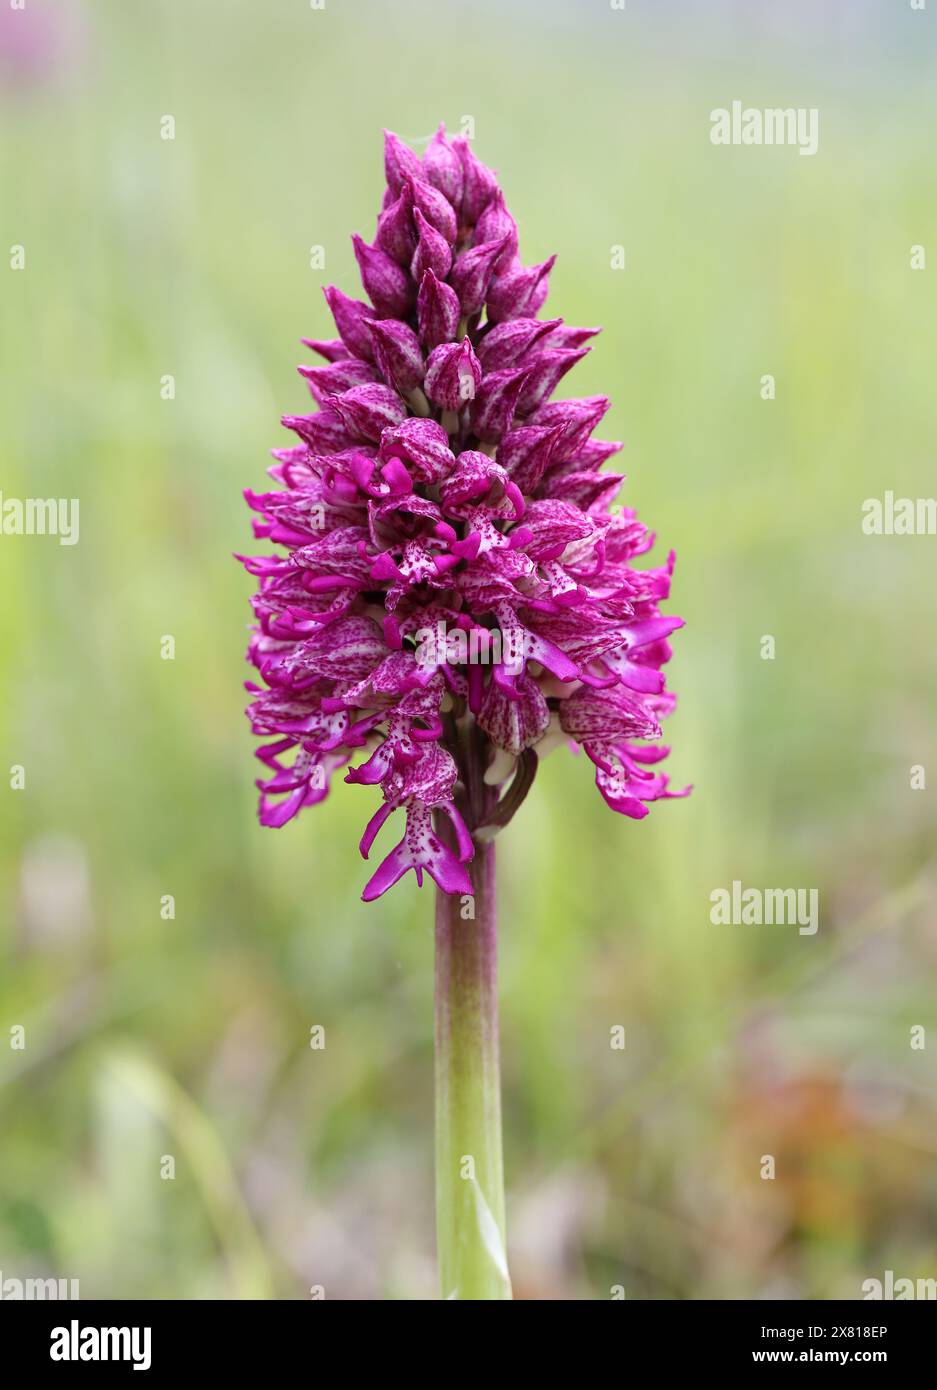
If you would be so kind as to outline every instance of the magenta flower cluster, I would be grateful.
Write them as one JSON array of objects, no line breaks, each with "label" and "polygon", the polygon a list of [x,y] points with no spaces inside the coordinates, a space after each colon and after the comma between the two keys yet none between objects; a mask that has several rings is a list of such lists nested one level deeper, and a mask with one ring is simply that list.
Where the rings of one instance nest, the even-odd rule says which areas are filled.
[{"label": "magenta flower cluster", "polygon": [[[391,133],[385,135],[385,197],[372,244],[352,238],[368,302],[325,289],[338,337],[304,341],[326,364],[301,368],[317,408],[282,420],[300,442],[274,451],[276,491],[245,494],[255,512],[254,536],[274,542],[280,553],[242,560],[259,582],[249,656],[264,684],[249,684],[252,731],[269,741],[257,751],[267,773],[259,782],[261,823],[278,827],[327,795],[331,777],[359,755],[344,781],[380,787],[383,799],[360,841],[365,858],[382,824],[399,808],[406,815],[403,836],[370,879],[362,896],[372,900],[412,868],[421,884],[424,869],[446,893],[469,893],[473,838],[499,823],[498,806],[529,781],[537,758],[558,742],[578,743],[592,761],[599,790],[611,808],[635,819],[646,815],[646,803],[673,795],[661,771],[660,720],[674,708],[661,669],[670,657],[668,638],[683,620],[659,613],[670,587],[674,555],[660,568],[633,567],[655,539],[630,509],[609,509],[622,477],[601,467],[622,446],[591,437],[610,405],[606,396],[550,400],[597,331],[541,317],[553,260],[527,267],[518,257],[518,232],[492,171],[479,162],[466,138],[447,139],[442,127],[420,159]],[[466,793],[466,746],[483,770],[486,816]]]}]

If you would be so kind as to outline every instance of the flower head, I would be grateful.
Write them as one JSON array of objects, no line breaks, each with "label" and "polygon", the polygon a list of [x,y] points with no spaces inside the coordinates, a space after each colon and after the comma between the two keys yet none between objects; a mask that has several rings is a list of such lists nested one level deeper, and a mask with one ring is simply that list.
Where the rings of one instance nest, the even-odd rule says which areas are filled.
[{"label": "flower head", "polygon": [[282,420],[299,442],[273,451],[275,491],[245,494],[255,512],[254,535],[275,542],[277,553],[242,560],[259,581],[249,656],[263,683],[249,685],[251,727],[261,738],[260,820],[277,827],[326,797],[333,774],[346,768],[345,782],[379,786],[383,799],[360,841],[365,858],[385,821],[398,809],[406,817],[403,837],[372,876],[362,896],[372,900],[413,868],[420,884],[425,870],[446,893],[469,893],[473,839],[491,835],[510,818],[529,786],[539,757],[559,742],[579,743],[595,766],[597,786],[611,808],[636,819],[668,792],[659,722],[675,705],[660,670],[670,657],[669,636],[683,621],[659,612],[670,586],[674,555],[658,568],[633,567],[655,539],[630,509],[610,510],[623,476],[601,470],[620,445],[591,438],[609,405],[607,398],[549,399],[598,331],[540,317],[553,260],[527,267],[518,259],[518,233],[493,173],[478,161],[465,138],[447,139],[442,126],[421,159],[388,132],[385,147],[386,192],[373,243],[352,239],[368,303],[325,289],[338,337],[305,341],[326,365],[301,367],[317,409]]}]

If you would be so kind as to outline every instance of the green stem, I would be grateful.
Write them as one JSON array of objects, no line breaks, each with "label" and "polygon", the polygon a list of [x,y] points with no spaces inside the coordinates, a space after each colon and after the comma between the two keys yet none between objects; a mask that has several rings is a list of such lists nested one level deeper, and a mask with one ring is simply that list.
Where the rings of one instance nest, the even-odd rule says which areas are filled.
[{"label": "green stem", "polygon": [[469,899],[436,891],[436,1163],[437,1239],[443,1298],[479,1300],[511,1299],[511,1289],[506,1262],[498,1034],[495,848],[492,843],[478,844],[470,868],[474,897]]}]

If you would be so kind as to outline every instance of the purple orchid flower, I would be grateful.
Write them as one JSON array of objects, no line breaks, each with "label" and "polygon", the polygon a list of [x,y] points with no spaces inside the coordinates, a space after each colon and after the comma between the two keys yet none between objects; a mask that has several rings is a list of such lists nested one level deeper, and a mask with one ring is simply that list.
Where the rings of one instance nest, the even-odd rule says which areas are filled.
[{"label": "purple orchid flower", "polygon": [[594,765],[597,788],[611,808],[631,818],[644,817],[649,802],[677,795],[661,772],[660,720],[674,707],[662,673],[679,618],[660,615],[670,587],[673,555],[659,568],[634,568],[654,539],[632,511],[610,509],[622,477],[600,468],[622,446],[590,438],[608,406],[607,398],[549,400],[596,332],[540,317],[553,260],[527,267],[518,258],[518,233],[493,173],[479,162],[464,139],[448,140],[442,127],[421,160],[392,134],[385,138],[386,193],[374,243],[352,238],[369,305],[329,286],[325,292],[339,336],[307,341],[327,365],[301,368],[318,410],[283,419],[299,443],[274,451],[276,491],[247,495],[257,537],[273,540],[282,553],[243,561],[259,583],[249,658],[261,676],[248,711],[254,733],[261,735],[260,821],[277,828],[326,797],[331,777],[358,756],[345,781],[380,786],[383,800],[360,841],[365,858],[385,822],[399,809],[406,819],[403,837],[369,880],[362,896],[373,900],[412,869],[421,884],[424,872],[448,895],[473,892],[467,867],[476,848],[506,823],[528,790],[539,757],[562,741],[581,746]]}]

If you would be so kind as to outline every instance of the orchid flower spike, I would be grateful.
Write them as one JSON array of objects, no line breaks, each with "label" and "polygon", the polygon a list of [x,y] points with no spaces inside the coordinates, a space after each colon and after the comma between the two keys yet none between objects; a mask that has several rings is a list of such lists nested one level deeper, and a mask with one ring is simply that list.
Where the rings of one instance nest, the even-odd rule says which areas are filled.
[{"label": "orchid flower spike", "polygon": [[338,337],[307,341],[327,365],[301,368],[316,409],[282,420],[298,442],[274,451],[273,490],[247,494],[257,538],[274,542],[275,554],[240,559],[258,580],[249,657],[259,676],[248,712],[265,775],[259,781],[261,823],[278,828],[327,796],[332,777],[379,789],[382,800],[360,840],[365,858],[385,822],[399,809],[405,818],[404,834],[366,883],[363,898],[375,899],[411,869],[452,895],[472,892],[466,866],[480,843],[506,825],[529,788],[539,758],[559,742],[580,745],[594,765],[597,787],[611,809],[634,819],[646,816],[648,803],[675,795],[662,771],[661,721],[675,706],[662,674],[680,618],[660,613],[672,583],[673,555],[657,568],[635,568],[654,540],[633,510],[611,508],[623,477],[601,467],[622,446],[591,438],[610,404],[605,396],[550,400],[596,332],[540,317],[554,260],[527,267],[518,257],[518,232],[496,180],[463,138],[449,140],[441,129],[421,159],[388,132],[385,149],[386,192],[373,244],[352,238],[367,301],[325,289]]}]

